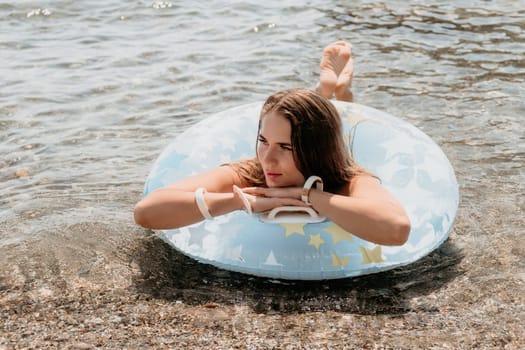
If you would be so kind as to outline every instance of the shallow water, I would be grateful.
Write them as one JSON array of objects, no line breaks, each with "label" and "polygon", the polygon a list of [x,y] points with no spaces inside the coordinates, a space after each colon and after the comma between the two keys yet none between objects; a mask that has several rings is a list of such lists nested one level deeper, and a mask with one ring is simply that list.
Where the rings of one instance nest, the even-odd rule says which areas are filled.
[{"label": "shallow water", "polygon": [[[525,132],[522,120],[525,109],[525,1],[410,2],[406,3],[360,1],[348,8],[344,2],[314,2],[307,5],[297,1],[262,5],[254,1],[229,4],[217,1],[204,4],[171,2],[136,2],[124,5],[116,1],[89,1],[79,2],[59,1],[35,5],[27,2],[0,5],[1,30],[0,155],[0,245],[18,242],[82,222],[102,222],[117,230],[130,222],[132,206],[139,197],[150,166],[163,147],[181,131],[210,114],[241,104],[259,100],[281,88],[315,85],[320,51],[325,44],[342,38],[353,43],[356,66],[354,85],[356,101],[397,115],[417,125],[441,145],[457,172],[462,197],[459,220],[463,224],[473,216],[505,218],[502,223],[484,223],[483,232],[502,230],[513,236],[523,232]],[[467,241],[482,241],[489,238],[463,237]]]},{"label": "shallow water", "polygon": [[[228,304],[241,300],[258,312],[270,310],[290,311],[329,310],[369,314],[423,311],[432,333],[437,321],[436,310],[448,312],[446,320],[460,329],[467,324],[486,336],[491,329],[498,341],[509,342],[509,330],[521,323],[513,319],[525,315],[523,296],[525,276],[525,169],[525,1],[352,1],[281,1],[277,2],[173,1],[61,1],[0,3],[0,250],[0,291],[19,285],[34,286],[39,275],[43,283],[74,291],[78,278],[104,286],[133,286],[140,292],[189,304],[212,300]],[[149,234],[132,223],[132,207],[141,194],[146,174],[163,147],[177,134],[208,115],[244,103],[263,100],[270,93],[283,88],[315,86],[322,46],[341,38],[353,43],[356,63],[354,91],[357,102],[390,112],[420,127],[442,147],[456,170],[462,199],[451,239],[435,253],[410,267],[386,274],[333,283],[280,285],[204,267],[174,252],[157,238],[143,238]]]}]

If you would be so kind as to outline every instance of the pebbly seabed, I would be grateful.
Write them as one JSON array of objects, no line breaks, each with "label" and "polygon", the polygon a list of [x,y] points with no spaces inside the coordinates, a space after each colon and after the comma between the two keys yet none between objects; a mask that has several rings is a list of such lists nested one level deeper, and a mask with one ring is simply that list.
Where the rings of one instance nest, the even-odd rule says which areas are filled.
[{"label": "pebbly seabed", "polygon": [[[111,228],[99,223],[77,224],[17,247],[3,247],[0,256],[0,349],[25,348],[115,349],[130,348],[169,348],[330,349],[396,348],[405,349],[449,348],[454,349],[520,349],[525,345],[523,316],[525,311],[524,276],[515,260],[503,254],[505,246],[497,247],[501,253],[485,256],[462,246],[462,236],[468,228],[460,216],[455,233],[435,252],[415,263],[395,270],[357,278],[315,282],[276,281],[226,271],[198,263],[178,253],[156,235],[133,226],[123,227],[121,235],[111,235]],[[524,244],[512,248],[525,253]],[[96,243],[105,240],[105,246]]]}]

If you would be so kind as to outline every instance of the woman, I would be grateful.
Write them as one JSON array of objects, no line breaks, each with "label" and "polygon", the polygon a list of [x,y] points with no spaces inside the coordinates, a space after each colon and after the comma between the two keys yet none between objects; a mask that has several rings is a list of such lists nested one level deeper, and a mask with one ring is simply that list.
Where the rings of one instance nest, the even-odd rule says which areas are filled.
[{"label": "woman", "polygon": [[[404,210],[391,194],[381,185],[378,179],[361,168],[351,159],[344,142],[340,117],[328,99],[333,95],[339,100],[352,101],[352,94],[350,90],[353,68],[350,45],[344,42],[336,42],[325,48],[321,62],[320,80],[315,92],[303,89],[293,89],[277,93],[269,97],[263,106],[260,118],[255,158],[224,165],[201,174],[189,177],[164,188],[154,191],[140,201],[135,208],[135,221],[143,227],[155,229],[171,229],[191,224],[212,217],[243,209],[255,212],[262,212],[281,206],[309,206],[344,229],[366,240],[382,245],[400,245],[406,242],[410,229],[410,222]],[[324,190],[313,187],[314,182],[323,182]]]}]

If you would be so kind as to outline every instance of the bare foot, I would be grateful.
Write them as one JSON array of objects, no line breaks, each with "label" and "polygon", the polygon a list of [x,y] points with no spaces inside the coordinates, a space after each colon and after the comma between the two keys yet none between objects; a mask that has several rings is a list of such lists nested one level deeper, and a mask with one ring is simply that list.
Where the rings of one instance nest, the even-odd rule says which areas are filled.
[{"label": "bare foot", "polygon": [[350,90],[353,71],[353,60],[351,56],[352,46],[344,41],[338,41],[327,46],[323,51],[323,56],[320,65],[320,80],[316,88],[317,92],[330,99],[335,92],[337,100],[352,101],[352,94]]},{"label": "bare foot", "polygon": [[343,69],[339,75],[335,89],[335,96],[337,100],[352,102],[353,98],[353,95],[351,91],[351,86],[353,74],[354,67],[354,63],[353,59],[351,55],[351,45],[347,44],[350,50],[350,55]]}]

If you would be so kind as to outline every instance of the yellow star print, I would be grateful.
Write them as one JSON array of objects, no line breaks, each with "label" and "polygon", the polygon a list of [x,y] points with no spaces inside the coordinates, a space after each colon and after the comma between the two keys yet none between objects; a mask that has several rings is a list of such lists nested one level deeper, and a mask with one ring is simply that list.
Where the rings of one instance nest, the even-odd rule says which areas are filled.
[{"label": "yellow star print", "polygon": [[304,231],[304,227],[307,223],[282,223],[280,224],[285,230],[285,237],[287,238],[291,235],[295,233],[301,235],[305,235]]},{"label": "yellow star print", "polygon": [[382,246],[378,245],[376,247],[372,249],[368,249],[363,246],[358,247],[360,248],[363,259],[361,263],[362,264],[379,263],[385,261],[382,257],[381,247]]},{"label": "yellow star print", "polygon": [[310,235],[310,239],[308,243],[308,245],[311,245],[315,247],[318,251],[321,244],[322,245],[325,241],[321,238],[321,234],[316,234],[314,235]]},{"label": "yellow star print", "polygon": [[349,257],[343,257],[345,258],[339,257],[335,254],[332,254],[332,266],[336,267],[339,266],[347,266],[349,263]]},{"label": "yellow star print", "polygon": [[329,226],[324,228],[323,230],[331,235],[333,244],[337,244],[340,240],[345,240],[352,241],[353,239],[351,234],[344,230],[339,226],[334,223],[333,223]]}]

